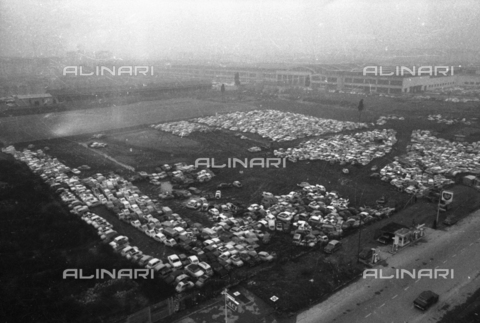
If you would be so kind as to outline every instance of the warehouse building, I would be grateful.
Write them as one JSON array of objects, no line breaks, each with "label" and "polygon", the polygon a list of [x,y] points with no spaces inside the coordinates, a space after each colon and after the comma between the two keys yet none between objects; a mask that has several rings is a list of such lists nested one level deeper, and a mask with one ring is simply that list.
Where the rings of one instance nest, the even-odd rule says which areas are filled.
[{"label": "warehouse building", "polygon": [[[253,67],[222,67],[191,65],[182,65],[172,66],[166,71],[171,75],[217,82],[233,83],[235,73],[239,74],[241,84],[259,84],[281,88],[309,88],[313,90],[330,91],[355,91],[392,94],[423,92],[436,89],[458,86],[458,75],[445,75],[419,76],[407,74],[403,75],[379,75],[364,75],[363,66],[352,64],[337,64],[331,65],[323,64],[321,65],[287,66]],[[396,67],[385,67],[385,74],[390,70]]]}]

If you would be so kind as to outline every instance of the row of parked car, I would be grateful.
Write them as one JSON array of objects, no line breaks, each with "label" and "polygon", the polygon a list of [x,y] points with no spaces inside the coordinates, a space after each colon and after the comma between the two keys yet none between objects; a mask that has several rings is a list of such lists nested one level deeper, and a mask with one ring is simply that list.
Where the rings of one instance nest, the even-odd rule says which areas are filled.
[{"label": "row of parked car", "polygon": [[357,164],[366,165],[376,158],[382,157],[389,153],[396,142],[396,132],[391,129],[383,129],[363,132],[350,135],[338,135],[327,138],[318,138],[309,140],[299,144],[297,148],[291,148],[274,150],[275,156],[289,159],[294,162],[298,160],[322,160],[332,162],[338,162],[342,165],[351,164]]},{"label": "row of parked car", "polygon": [[262,205],[253,204],[248,207],[249,211],[262,214],[262,218],[258,221],[270,230],[290,233],[294,244],[307,247],[313,247],[317,245],[326,245],[333,240],[339,240],[343,235],[344,231],[352,229],[389,216],[396,210],[392,207],[386,206],[386,201],[378,201],[377,207],[364,207],[356,208],[350,207],[348,199],[341,198],[337,192],[327,192],[325,187],[318,184],[314,185],[304,182],[297,185],[301,188],[286,195],[275,196],[267,191],[263,193]]},{"label": "row of parked car", "polygon": [[451,118],[443,116],[440,114],[433,115],[432,113],[432,115],[428,115],[427,118],[430,121],[434,121],[438,123],[444,123],[450,125],[454,124],[461,123],[468,125],[470,125],[474,122],[465,118]]},{"label": "row of parked car", "polygon": [[197,123],[205,124],[213,128],[219,128],[239,132],[244,132],[255,133],[261,136],[278,142],[289,141],[310,136],[317,136],[329,133],[335,133],[347,130],[351,130],[367,128],[367,124],[354,122],[341,121],[330,119],[324,119],[291,112],[285,112],[274,110],[256,110],[247,112],[235,112],[227,114],[219,114],[214,116],[202,117],[191,120]]},{"label": "row of parked car", "polygon": [[[144,254],[136,246],[129,246],[127,237],[118,237],[117,232],[112,229],[111,225],[99,216],[91,213],[85,201],[81,198],[82,194],[96,199],[92,206],[103,204],[116,213],[122,221],[127,222],[153,239],[170,247],[176,247],[196,256],[187,257],[183,254],[178,255],[181,260],[189,259],[191,263],[198,265],[194,259],[202,258],[199,265],[205,273],[215,272],[222,276],[234,267],[240,267],[247,263],[254,266],[263,260],[270,261],[274,258],[266,252],[255,252],[256,244],[250,245],[248,238],[241,242],[239,225],[247,225],[246,221],[238,221],[232,217],[226,219],[225,226],[217,225],[213,229],[198,227],[192,227],[177,214],[173,213],[168,207],[162,207],[156,200],[152,200],[147,196],[141,194],[137,187],[115,174],[105,176],[99,173],[80,180],[75,176],[69,178],[64,173],[59,180],[68,182],[68,187],[59,191],[61,197],[72,209],[72,213],[77,214],[88,223],[94,226],[103,240],[110,243],[114,250],[127,258],[143,266],[154,269],[168,282],[177,284],[177,290],[182,291],[192,285],[186,280],[177,278],[179,273],[172,262],[172,256],[164,261]],[[210,278],[198,271],[196,267],[184,261],[183,268],[187,272],[194,273],[189,275],[190,281],[198,286],[203,284]],[[227,239],[225,234],[229,228],[227,223],[232,225],[232,230],[236,229],[237,236],[231,233],[231,237],[239,238],[236,243]],[[232,203],[226,205],[208,205],[209,209],[214,210],[215,206],[223,210],[230,210],[234,207]],[[236,181],[231,184],[227,183],[219,184],[222,188],[226,186],[241,187],[241,183]],[[223,234],[223,241],[215,237],[220,234],[221,230]],[[207,261],[212,263],[212,271],[208,270],[209,266]],[[203,198],[202,202],[207,203],[207,199]],[[211,241],[204,239],[214,237]],[[212,210],[209,214],[216,213]]]},{"label": "row of parked car", "polygon": [[187,136],[196,131],[203,132],[208,132],[212,130],[209,127],[196,123],[185,121],[174,122],[157,124],[152,125],[151,127],[157,130],[168,132],[181,137]]},{"label": "row of parked car", "polygon": [[210,181],[214,177],[214,173],[207,169],[203,169],[199,170],[193,165],[188,165],[184,163],[177,163],[172,166],[167,164],[161,166],[156,173],[139,172],[141,178],[148,179],[151,184],[156,185],[161,185],[161,180],[168,180],[175,183],[181,183],[186,184],[198,182],[201,183]]},{"label": "row of parked car", "polygon": [[401,116],[392,115],[389,115],[385,116],[381,116],[377,119],[376,124],[378,125],[382,125],[386,124],[388,120],[397,120],[404,121],[405,119],[405,118]]},{"label": "row of parked car", "polygon": [[433,136],[430,131],[422,130],[416,130],[412,132],[411,139],[412,144],[407,146],[407,154],[400,157],[395,157],[394,161],[388,164],[380,170],[379,177],[384,181],[389,182],[400,190],[421,196],[427,191],[433,187],[441,188],[455,183],[451,178],[458,173],[467,172],[474,172],[480,169],[480,142],[469,143],[455,142]]}]

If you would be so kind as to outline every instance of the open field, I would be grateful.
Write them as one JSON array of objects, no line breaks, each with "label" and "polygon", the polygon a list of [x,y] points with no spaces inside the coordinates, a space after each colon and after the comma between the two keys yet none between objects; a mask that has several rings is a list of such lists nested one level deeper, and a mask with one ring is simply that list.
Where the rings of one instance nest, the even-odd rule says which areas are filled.
[{"label": "open field", "polygon": [[[219,130],[208,133],[195,133],[183,138],[142,126],[163,121],[179,120],[223,112],[257,109],[273,109],[347,121],[359,121],[356,106],[361,96],[333,94],[327,97],[352,104],[330,105],[282,100],[260,100],[247,105],[194,100],[171,100],[164,102],[151,102],[128,106],[82,111],[72,113],[20,117],[31,119],[0,119],[2,130],[0,138],[4,143],[19,142],[17,149],[32,143],[39,147],[50,146],[50,154],[70,166],[75,167],[86,164],[93,168],[83,173],[88,176],[92,173],[114,171],[129,177],[130,172],[82,145],[91,141],[91,133],[108,131],[106,137],[99,140],[108,144],[101,152],[124,164],[132,166],[138,171],[153,172],[156,167],[166,163],[183,162],[193,164],[196,158],[214,158],[220,165],[228,158],[274,157],[273,150],[295,146],[304,139],[269,145],[269,141],[255,134],[245,134],[250,139],[242,140],[231,131]],[[371,126],[370,129],[393,129],[397,131],[397,142],[390,153],[363,167],[352,166],[348,175],[342,173],[342,166],[322,161],[287,162],[286,168],[215,169],[216,175],[211,182],[193,185],[206,193],[214,193],[218,184],[238,180],[243,183],[243,189],[232,188],[223,190],[221,202],[236,201],[242,204],[259,203],[264,191],[276,194],[286,194],[299,188],[295,185],[304,181],[325,186],[328,191],[337,191],[355,206],[373,205],[382,195],[397,203],[402,210],[389,218],[363,228],[360,243],[361,247],[378,245],[373,239],[377,229],[392,221],[408,225],[422,223],[432,227],[436,206],[424,200],[412,205],[409,194],[399,192],[390,184],[369,177],[373,164],[381,168],[398,156],[405,153],[413,130],[420,129],[436,131],[439,137],[450,139],[458,132],[465,132],[469,142],[480,140],[480,130],[478,122],[467,127],[461,124],[449,125],[427,121],[426,116],[435,112],[454,117],[479,117],[473,104],[458,104],[426,101],[416,102],[380,97],[366,97],[366,110],[361,117],[363,121],[373,122],[380,116],[394,113],[405,117],[405,121],[389,121],[383,126]],[[273,294],[281,298],[276,307],[283,312],[294,312],[317,301],[357,274],[361,268],[355,264],[359,240],[357,232],[345,237],[343,250],[327,258],[319,246],[299,259],[293,257],[306,248],[292,246],[290,235],[283,233],[275,233],[270,244],[262,247],[266,250],[278,252],[278,261],[269,269],[262,268],[256,276],[244,285],[267,301]],[[452,212],[461,217],[480,206],[478,192],[469,187],[455,185],[454,209],[441,215],[440,222]],[[132,227],[118,221],[115,226],[128,226],[125,231],[145,253],[160,255],[172,253],[175,249],[158,247]],[[169,200],[162,202],[184,217],[206,225],[211,224],[203,213],[186,209],[182,200]],[[145,181],[136,183],[142,191],[154,199],[159,192],[159,188]],[[261,152],[251,153],[246,150],[253,146],[268,147]],[[249,269],[241,269],[236,275],[240,276]],[[32,122],[29,127],[24,123],[28,120]],[[107,221],[114,221],[106,215]]]},{"label": "open field", "polygon": [[170,99],[172,100],[141,102],[127,105],[102,108],[80,110],[13,117],[0,118],[0,141],[7,143],[12,143],[44,139],[49,139],[88,133],[102,132],[112,129],[118,129],[157,122],[163,122],[214,114],[220,112],[252,109],[249,105],[237,104],[225,104],[191,99]]}]

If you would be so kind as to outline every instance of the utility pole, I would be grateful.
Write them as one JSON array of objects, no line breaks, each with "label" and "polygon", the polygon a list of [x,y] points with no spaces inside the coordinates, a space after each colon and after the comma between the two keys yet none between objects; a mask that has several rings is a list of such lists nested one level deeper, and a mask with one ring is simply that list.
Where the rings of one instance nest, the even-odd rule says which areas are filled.
[{"label": "utility pole", "polygon": [[360,217],[359,237],[358,242],[357,260],[357,264],[359,261],[360,250],[361,240],[362,224],[362,220]]},{"label": "utility pole", "polygon": [[224,299],[225,305],[224,303],[225,317],[225,323],[228,323],[228,318],[227,301],[227,288],[225,288],[224,293]]},{"label": "utility pole", "polygon": [[437,206],[437,210],[436,219],[434,225],[434,229],[437,229],[438,221],[439,217],[439,213],[440,209],[439,210],[440,203],[442,196],[443,191],[441,191],[440,194]]}]

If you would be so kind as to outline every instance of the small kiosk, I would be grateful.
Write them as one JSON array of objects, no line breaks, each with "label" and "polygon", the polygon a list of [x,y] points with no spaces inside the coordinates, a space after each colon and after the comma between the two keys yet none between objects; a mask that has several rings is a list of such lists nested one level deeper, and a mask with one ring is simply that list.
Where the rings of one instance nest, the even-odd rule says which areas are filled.
[{"label": "small kiosk", "polygon": [[[396,231],[395,232],[395,236],[394,241],[398,241],[398,247],[403,247],[410,243],[413,239],[412,240],[413,233],[412,231],[406,228],[403,228]],[[397,237],[398,239],[398,240],[396,239]]]}]

